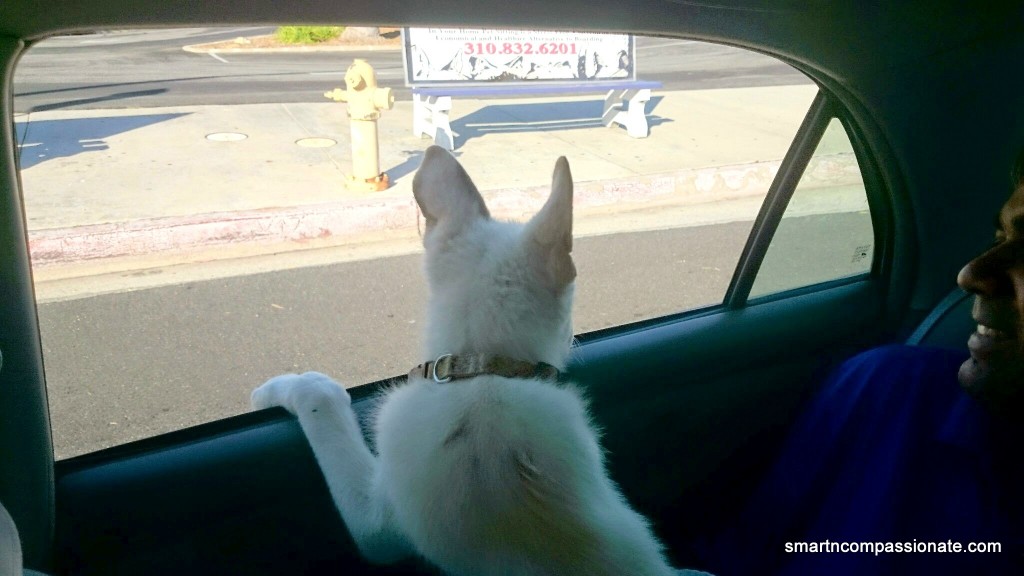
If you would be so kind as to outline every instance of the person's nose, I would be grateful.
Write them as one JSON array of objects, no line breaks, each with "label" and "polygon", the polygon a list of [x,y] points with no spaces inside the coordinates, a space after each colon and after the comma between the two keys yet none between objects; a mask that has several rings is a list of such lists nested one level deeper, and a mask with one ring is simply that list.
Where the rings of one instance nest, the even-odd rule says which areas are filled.
[{"label": "person's nose", "polygon": [[981,254],[966,264],[960,271],[957,277],[957,282],[960,287],[967,292],[986,297],[996,297],[1003,293],[1008,287],[1008,280],[1005,274],[1005,259],[1000,257],[1000,246],[996,246]]}]

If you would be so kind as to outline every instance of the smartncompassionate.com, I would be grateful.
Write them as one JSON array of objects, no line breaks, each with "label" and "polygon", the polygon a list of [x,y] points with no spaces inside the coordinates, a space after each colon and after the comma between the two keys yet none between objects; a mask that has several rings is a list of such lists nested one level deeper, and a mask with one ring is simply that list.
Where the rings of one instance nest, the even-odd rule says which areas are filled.
[{"label": "smartncompassionate.com", "polygon": [[788,542],[784,544],[786,553],[871,553],[877,556],[882,554],[899,553],[997,553],[1002,551],[1001,542],[974,542],[963,544],[959,542],[947,541],[943,542],[921,541],[915,540],[908,542],[834,542],[829,540],[818,542]]}]

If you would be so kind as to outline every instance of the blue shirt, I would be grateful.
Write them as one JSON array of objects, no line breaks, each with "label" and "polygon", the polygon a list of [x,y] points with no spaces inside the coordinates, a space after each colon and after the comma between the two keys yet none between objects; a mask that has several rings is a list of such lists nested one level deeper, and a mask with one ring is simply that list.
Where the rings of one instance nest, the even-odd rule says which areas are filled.
[{"label": "blue shirt", "polygon": [[[961,390],[957,381],[958,368],[967,356],[964,352],[891,345],[866,352],[850,360],[835,371],[794,426],[773,469],[756,490],[738,522],[712,543],[705,567],[720,576],[766,574],[788,575],[1024,574],[1022,559],[1019,472],[1024,455],[1020,428],[996,424],[981,407]],[[1000,542],[1002,553],[830,553],[786,552],[786,543],[900,543],[904,546],[932,543]]]}]

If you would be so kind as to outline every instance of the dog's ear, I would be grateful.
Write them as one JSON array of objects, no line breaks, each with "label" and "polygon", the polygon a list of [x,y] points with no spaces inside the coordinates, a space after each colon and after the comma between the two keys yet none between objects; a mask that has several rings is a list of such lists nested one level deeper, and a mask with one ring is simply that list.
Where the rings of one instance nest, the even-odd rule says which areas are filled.
[{"label": "dog's ear", "polygon": [[413,181],[413,191],[416,201],[426,220],[426,231],[428,235],[436,228],[444,231],[444,235],[454,235],[478,218],[489,218],[489,213],[481,195],[464,169],[452,155],[439,146],[431,146],[427,150]]},{"label": "dog's ear", "polygon": [[557,161],[554,169],[551,194],[544,206],[530,221],[527,228],[527,238],[531,261],[535,262],[556,291],[560,291],[573,281],[576,275],[576,270],[570,254],[572,250],[573,184],[568,162],[565,157],[560,157]]}]

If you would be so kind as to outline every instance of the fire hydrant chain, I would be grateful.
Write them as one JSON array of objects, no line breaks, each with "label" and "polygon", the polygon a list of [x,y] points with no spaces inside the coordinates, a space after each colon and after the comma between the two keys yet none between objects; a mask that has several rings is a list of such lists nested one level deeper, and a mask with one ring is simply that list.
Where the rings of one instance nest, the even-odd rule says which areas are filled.
[{"label": "fire hydrant chain", "polygon": [[377,121],[380,116],[380,110],[391,109],[394,104],[394,96],[391,89],[378,87],[375,71],[365,59],[355,59],[345,74],[346,90],[337,88],[332,91],[323,93],[325,97],[340,102],[347,102],[351,128],[353,172],[346,180],[347,187],[352,190],[367,191],[379,191],[388,188],[390,184],[387,175],[380,171]]}]

